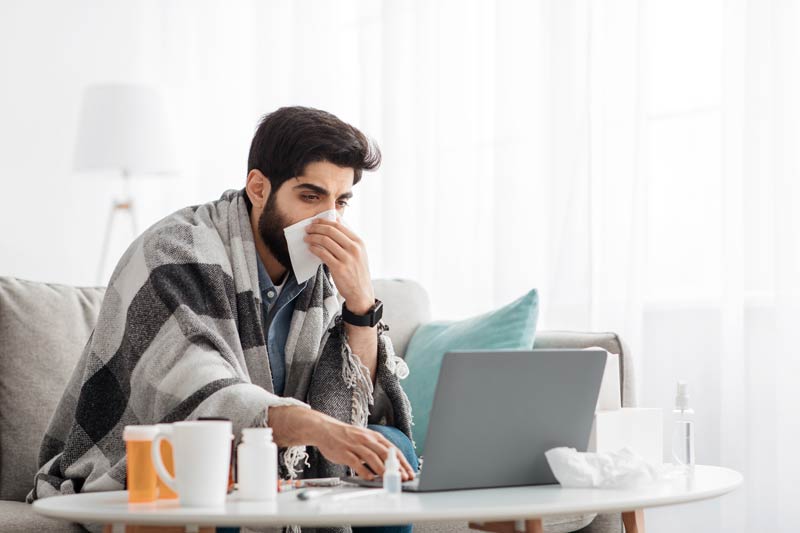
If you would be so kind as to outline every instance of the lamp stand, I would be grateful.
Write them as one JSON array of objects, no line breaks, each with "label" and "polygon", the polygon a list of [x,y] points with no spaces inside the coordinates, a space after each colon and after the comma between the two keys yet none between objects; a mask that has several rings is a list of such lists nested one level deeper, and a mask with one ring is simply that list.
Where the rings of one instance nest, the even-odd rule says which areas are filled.
[{"label": "lamp stand", "polygon": [[134,205],[130,191],[130,173],[125,169],[121,172],[123,183],[123,197],[119,200],[113,200],[106,221],[106,226],[97,273],[97,285],[101,285],[109,280],[104,279],[103,273],[112,231],[118,214],[122,217],[128,216],[134,238],[138,235],[137,223],[135,214]]}]

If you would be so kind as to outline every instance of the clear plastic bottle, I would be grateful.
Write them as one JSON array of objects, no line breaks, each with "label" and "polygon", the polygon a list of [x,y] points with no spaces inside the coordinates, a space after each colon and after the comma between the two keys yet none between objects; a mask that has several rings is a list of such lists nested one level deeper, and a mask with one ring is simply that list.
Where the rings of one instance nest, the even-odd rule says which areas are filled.
[{"label": "clear plastic bottle", "polygon": [[275,500],[277,496],[278,468],[277,445],[272,441],[272,428],[245,428],[242,432],[243,438],[237,449],[238,483],[239,498],[243,500],[257,500],[262,501]]},{"label": "clear plastic bottle", "polygon": [[386,493],[393,496],[401,494],[402,490],[400,468],[399,462],[396,455],[397,449],[392,447],[385,463],[385,470],[383,474],[383,488]]},{"label": "clear plastic bottle", "polygon": [[694,410],[690,407],[689,400],[688,384],[680,380],[677,384],[675,403],[673,414],[672,457],[674,464],[689,471],[693,470],[695,462],[694,431]]}]

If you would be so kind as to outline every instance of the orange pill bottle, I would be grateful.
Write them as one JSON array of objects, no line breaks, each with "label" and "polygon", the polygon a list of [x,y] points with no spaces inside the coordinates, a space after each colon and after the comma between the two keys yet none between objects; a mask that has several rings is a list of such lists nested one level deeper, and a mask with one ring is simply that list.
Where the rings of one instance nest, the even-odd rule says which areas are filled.
[{"label": "orange pill bottle", "polygon": [[157,476],[152,461],[151,450],[152,442],[157,430],[156,425],[141,425],[139,426],[125,426],[123,433],[123,439],[126,445],[127,469],[127,486],[129,503],[137,503],[152,502],[157,499]]}]

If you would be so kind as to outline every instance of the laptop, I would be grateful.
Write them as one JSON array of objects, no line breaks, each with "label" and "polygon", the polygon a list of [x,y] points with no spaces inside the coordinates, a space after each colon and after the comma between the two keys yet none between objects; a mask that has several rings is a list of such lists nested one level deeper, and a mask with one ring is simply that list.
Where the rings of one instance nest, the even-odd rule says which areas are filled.
[{"label": "laptop", "polygon": [[[543,452],[554,447],[565,446],[586,452],[607,355],[605,351],[560,349],[523,351],[456,351],[445,353],[435,392],[424,452],[424,466],[414,480],[403,483],[403,490],[418,492],[547,484],[557,483]],[[365,486],[381,486],[381,478],[371,481],[349,476],[343,480]]]}]

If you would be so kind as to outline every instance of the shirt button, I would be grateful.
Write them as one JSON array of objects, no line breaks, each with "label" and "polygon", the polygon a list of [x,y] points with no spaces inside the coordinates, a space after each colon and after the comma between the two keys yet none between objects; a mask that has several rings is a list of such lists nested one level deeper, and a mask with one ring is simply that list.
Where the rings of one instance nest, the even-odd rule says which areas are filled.
[{"label": "shirt button", "polygon": [[273,298],[275,296],[275,292],[271,290],[267,292],[267,296],[270,298]]}]

